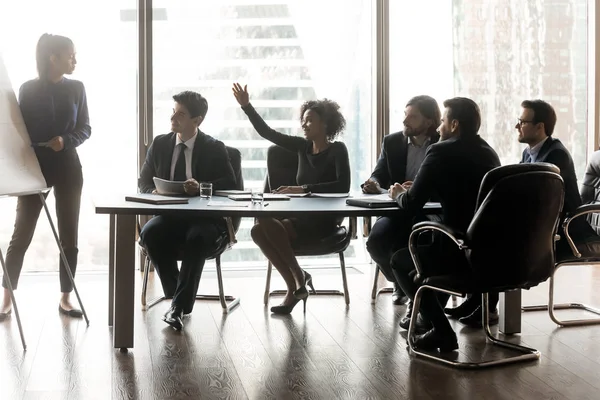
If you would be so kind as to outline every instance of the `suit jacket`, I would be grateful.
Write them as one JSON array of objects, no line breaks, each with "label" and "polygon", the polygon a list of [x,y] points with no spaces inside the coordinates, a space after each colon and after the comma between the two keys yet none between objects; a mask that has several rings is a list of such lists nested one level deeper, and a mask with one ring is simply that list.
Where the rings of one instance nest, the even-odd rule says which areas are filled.
[{"label": "suit jacket", "polygon": [[[199,182],[213,182],[213,190],[236,189],[236,180],[225,145],[212,137],[198,130],[197,136],[192,153],[192,162],[191,166],[193,178]],[[146,159],[142,167],[138,184],[141,193],[151,193],[155,188],[153,177],[169,180],[173,153],[176,142],[176,133],[171,133],[157,136],[152,143],[147,153]]]},{"label": "suit jacket", "polygon": [[[571,155],[559,139],[549,136],[542,146],[536,158],[536,162],[544,162],[556,165],[560,170],[560,174],[564,182],[565,192],[563,211],[563,218],[566,213],[571,213],[583,203],[578,189],[574,164]],[[579,239],[593,234],[592,229],[586,221],[584,217],[573,220],[569,228],[569,232],[574,239]],[[521,163],[525,163],[528,156],[526,148],[523,152]],[[560,242],[566,243],[565,240]]]},{"label": "suit jacket", "polygon": [[[408,138],[404,135],[403,130],[386,136],[383,141],[382,146],[381,153],[371,177],[379,183],[382,188],[387,189],[391,185],[395,183],[402,183],[406,181],[405,177],[406,173],[407,165]],[[438,142],[440,136],[436,132],[431,138],[431,144]]]},{"label": "suit jacket", "polygon": [[496,152],[478,135],[474,137],[456,137],[439,142],[433,145],[428,149],[425,159],[413,184],[409,190],[398,197],[397,202],[400,208],[413,215],[417,214],[429,199],[434,197],[438,199],[442,206],[442,222],[454,229],[465,232],[474,216],[477,198],[481,182],[485,174],[500,165],[500,161]]}]

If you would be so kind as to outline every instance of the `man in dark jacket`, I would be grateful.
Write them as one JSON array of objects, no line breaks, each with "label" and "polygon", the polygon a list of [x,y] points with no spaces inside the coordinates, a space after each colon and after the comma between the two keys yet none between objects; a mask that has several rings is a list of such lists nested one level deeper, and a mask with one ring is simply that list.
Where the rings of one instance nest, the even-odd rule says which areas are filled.
[{"label": "man in dark jacket", "polygon": [[[206,115],[208,107],[207,100],[198,93],[186,91],[173,96],[175,103],[171,123],[172,132],[155,138],[148,151],[139,180],[139,190],[144,193],[151,193],[155,191],[153,177],[182,182],[187,196],[199,196],[199,182],[211,182],[214,190],[236,188],[236,181],[226,148],[223,143],[200,131],[199,126]],[[227,227],[224,218],[213,218],[171,215],[160,215],[151,219],[143,228],[140,235],[141,241],[159,275],[165,296],[173,298],[171,306],[163,318],[166,323],[179,330],[183,328],[182,315],[191,313],[193,308],[205,259],[213,252],[219,240],[224,240],[227,234]],[[182,256],[181,270],[177,268],[178,256]]]},{"label": "man in dark jacket", "polygon": [[[441,137],[440,141],[429,149],[413,185],[408,190],[400,184],[395,184],[390,190],[391,197],[395,198],[400,208],[410,215],[416,215],[423,207],[426,202],[435,195],[442,205],[442,222],[454,230],[465,232],[474,215],[477,198],[481,182],[486,173],[501,165],[497,153],[478,134],[481,123],[480,111],[476,103],[470,99],[458,97],[444,101],[445,110],[439,130]],[[431,328],[425,333],[416,337],[414,346],[426,350],[450,351],[458,348],[456,335],[445,316],[442,308],[449,297],[429,291],[423,295],[421,306],[422,321],[417,321],[417,326]],[[463,251],[445,237],[436,237],[434,244],[417,247],[421,268],[429,275],[457,273],[469,267]],[[407,247],[393,254],[391,262],[394,274],[404,292],[413,299],[420,285],[413,280],[414,263]],[[406,320],[402,320],[401,327],[408,327]]]},{"label": "man in dark jacket", "polygon": [[[429,96],[422,95],[411,98],[405,108],[404,130],[387,136],[383,140],[380,157],[371,176],[362,186],[363,192],[373,194],[386,192],[392,184],[399,183],[408,188],[414,180],[425,157],[427,149],[439,140],[439,135],[436,130],[440,122],[440,111],[436,100]],[[394,284],[394,291],[391,299],[395,305],[405,304],[408,299],[401,290],[393,275],[390,265],[390,258],[395,251],[406,246],[414,220],[412,216],[408,217],[402,213],[395,217],[382,217],[378,219],[372,228],[367,241],[367,248],[372,258],[378,265],[385,278]]]}]

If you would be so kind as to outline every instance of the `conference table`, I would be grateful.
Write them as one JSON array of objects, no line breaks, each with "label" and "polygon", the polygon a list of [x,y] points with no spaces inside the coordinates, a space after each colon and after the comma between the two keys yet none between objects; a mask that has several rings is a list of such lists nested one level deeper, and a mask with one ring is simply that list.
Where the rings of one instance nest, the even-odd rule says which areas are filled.
[{"label": "conference table", "polygon": [[[213,196],[211,200],[198,197],[190,198],[187,204],[156,205],[125,200],[126,195],[116,195],[94,200],[96,214],[108,214],[110,219],[109,230],[109,324],[113,330],[113,346],[122,350],[134,347],[134,303],[135,281],[136,217],[140,215],[182,215],[210,217],[271,217],[275,218],[290,217],[316,217],[322,215],[345,217],[365,217],[397,215],[401,211],[396,207],[369,208],[346,205],[346,198],[327,198],[311,197],[293,198],[283,201],[266,201],[264,205],[252,205],[249,201],[244,204],[224,197]],[[440,203],[427,203],[424,208],[425,213],[439,214],[441,210]]]}]

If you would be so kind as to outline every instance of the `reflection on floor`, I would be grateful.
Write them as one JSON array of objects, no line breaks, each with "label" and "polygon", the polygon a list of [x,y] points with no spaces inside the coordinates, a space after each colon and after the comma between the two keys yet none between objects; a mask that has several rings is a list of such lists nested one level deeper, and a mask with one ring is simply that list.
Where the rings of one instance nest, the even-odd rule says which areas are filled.
[{"label": "reflection on floor", "polygon": [[[458,371],[409,358],[398,322],[405,312],[405,306],[393,307],[388,293],[381,295],[376,304],[370,304],[370,275],[354,274],[349,275],[351,303],[346,309],[343,297],[314,296],[309,299],[307,314],[303,315],[300,305],[290,316],[273,317],[262,304],[263,278],[237,278],[225,275],[226,290],[242,297],[241,306],[228,316],[224,316],[217,302],[197,302],[192,316],[185,320],[185,330],[179,334],[168,327],[159,319],[169,305],[166,301],[143,313],[137,303],[135,348],[125,355],[111,348],[111,331],[107,326],[107,274],[81,274],[77,280],[91,320],[89,329],[82,322],[57,315],[58,279],[55,275],[24,276],[17,293],[29,348],[23,354],[14,317],[0,324],[0,399],[181,399],[185,398],[270,399],[346,399],[597,399],[600,388],[600,326],[557,329],[545,312],[523,314],[523,333],[513,339],[542,351],[542,359],[537,362],[481,371]],[[561,271],[557,301],[583,301],[600,304],[600,269],[577,267]],[[484,351],[480,333],[455,323],[459,336],[461,358],[491,357],[498,355],[497,349]],[[339,273],[316,271],[312,273],[316,289],[341,287]],[[524,293],[524,304],[546,302],[547,284]],[[202,282],[200,291],[216,293],[216,281],[207,276]],[[157,282],[150,282],[151,291],[161,290]],[[274,279],[273,287],[281,284],[280,279]]]}]

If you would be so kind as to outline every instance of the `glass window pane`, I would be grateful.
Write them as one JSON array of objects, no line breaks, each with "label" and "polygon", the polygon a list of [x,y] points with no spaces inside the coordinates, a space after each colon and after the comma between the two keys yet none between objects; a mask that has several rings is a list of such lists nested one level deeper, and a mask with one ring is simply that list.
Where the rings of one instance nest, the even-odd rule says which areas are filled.
[{"label": "glass window pane", "polygon": [[[584,174],[587,146],[587,37],[588,17],[586,0],[556,0],[551,2],[502,0],[492,2],[484,0],[467,0],[447,2],[424,0],[419,2],[390,1],[391,26],[390,30],[391,56],[392,130],[402,130],[402,111],[407,100],[414,95],[430,94],[440,101],[457,95],[471,97],[480,105],[483,119],[480,133],[497,151],[503,164],[519,162],[524,146],[517,141],[515,122],[520,113],[521,100],[540,98],[552,104],[557,112],[558,120],[554,135],[562,141],[572,154],[579,178]],[[425,19],[432,28],[424,29],[422,23]]]},{"label": "glass window pane", "polygon": [[[36,77],[35,50],[38,39],[44,32],[69,36],[76,46],[78,64],[72,78],[83,82],[86,88],[92,133],[92,137],[78,148],[83,170],[84,181],[79,226],[79,270],[105,268],[108,264],[108,219],[106,215],[96,215],[92,200],[109,192],[131,192],[137,183],[137,55],[136,0],[114,0],[99,2],[84,2],[76,0],[21,0],[0,5],[0,36],[3,42],[0,46],[16,93],[25,81]],[[24,270],[58,271],[58,251],[46,217],[41,214],[34,238],[26,255]],[[16,199],[2,199],[0,210],[0,246],[5,250],[12,234],[15,213]],[[51,194],[48,202],[50,209],[54,211],[54,200]]]},{"label": "glass window pane", "polygon": [[[263,187],[266,171],[266,150],[271,144],[256,133],[232,95],[231,88],[233,81],[248,84],[252,103],[271,127],[287,134],[300,135],[299,108],[304,100],[326,97],[338,101],[347,120],[347,128],[341,138],[350,150],[352,172],[352,189],[357,190],[361,182],[370,175],[371,159],[371,140],[372,16],[370,0],[288,1],[273,2],[245,1],[215,1],[201,0],[188,1],[156,0],[154,4],[153,44],[154,114],[154,136],[169,133],[173,94],[183,90],[196,90],[208,99],[209,110],[201,130],[240,150],[243,157],[243,174],[246,187]],[[224,256],[224,260],[242,260],[264,265],[264,257],[250,241],[248,229],[253,221],[245,220],[239,234],[240,242]]]}]

